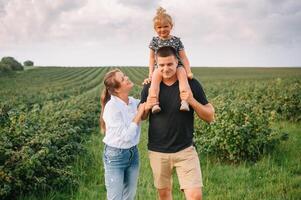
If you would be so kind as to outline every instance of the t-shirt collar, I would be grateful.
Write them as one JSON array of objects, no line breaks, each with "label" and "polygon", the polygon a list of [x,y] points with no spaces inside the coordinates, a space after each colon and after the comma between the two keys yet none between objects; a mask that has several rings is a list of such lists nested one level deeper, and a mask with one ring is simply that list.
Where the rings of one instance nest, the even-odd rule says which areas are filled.
[{"label": "t-shirt collar", "polygon": [[127,104],[121,99],[117,96],[111,95],[111,99],[118,103],[120,105],[124,106],[128,106],[132,104],[133,102],[133,100],[130,96],[129,99],[129,103]]}]

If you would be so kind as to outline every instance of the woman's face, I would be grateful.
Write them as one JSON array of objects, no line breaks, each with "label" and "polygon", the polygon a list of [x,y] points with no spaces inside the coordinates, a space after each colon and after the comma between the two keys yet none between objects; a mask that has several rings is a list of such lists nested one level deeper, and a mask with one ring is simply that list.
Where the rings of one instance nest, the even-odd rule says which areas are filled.
[{"label": "woman's face", "polygon": [[122,92],[129,92],[131,90],[134,85],[129,79],[128,76],[127,76],[121,72],[117,72],[115,75],[115,80],[119,82],[120,83],[120,87],[117,89],[116,90],[117,93]]}]

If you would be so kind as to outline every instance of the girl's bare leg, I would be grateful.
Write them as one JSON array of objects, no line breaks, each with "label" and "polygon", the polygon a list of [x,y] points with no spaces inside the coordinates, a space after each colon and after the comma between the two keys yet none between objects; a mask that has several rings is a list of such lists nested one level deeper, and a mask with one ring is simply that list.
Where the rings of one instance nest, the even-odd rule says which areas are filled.
[{"label": "girl's bare leg", "polygon": [[[179,82],[179,88],[180,92],[188,91],[191,90],[189,85],[186,72],[184,68],[185,67],[178,67],[177,70],[177,75]],[[180,110],[183,111],[189,111],[189,105],[186,101],[182,100],[181,103]]]},{"label": "girl's bare leg", "polygon": [[193,74],[190,67],[189,66],[185,66],[187,67],[184,67],[188,78],[191,79],[193,78]]},{"label": "girl's bare leg", "polygon": [[[159,70],[157,69],[155,69],[152,76],[152,79],[150,87],[149,92],[150,97],[156,97],[157,101],[158,103],[159,101],[159,95],[160,87],[160,83],[162,80],[162,76]],[[156,113],[161,111],[161,109],[159,105],[154,105],[152,109],[152,113]]]}]

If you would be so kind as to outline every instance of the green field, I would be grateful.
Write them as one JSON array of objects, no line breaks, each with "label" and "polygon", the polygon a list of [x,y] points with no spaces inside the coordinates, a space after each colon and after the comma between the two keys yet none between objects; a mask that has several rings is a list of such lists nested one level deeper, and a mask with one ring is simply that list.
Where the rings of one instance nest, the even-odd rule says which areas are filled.
[{"label": "green field", "polygon": [[[38,200],[63,199],[105,199],[105,191],[102,160],[103,138],[98,129],[98,118],[100,111],[100,94],[104,74],[113,68],[102,68],[82,67],[78,68],[64,67],[36,67],[18,73],[0,76],[0,199],[34,199]],[[268,126],[276,132],[285,133],[289,139],[280,141],[274,149],[261,155],[257,162],[241,161],[237,162],[225,161],[216,155],[207,153],[199,147],[204,186],[203,191],[203,199],[301,199],[301,102],[301,68],[193,68],[193,72],[196,78],[202,83],[208,99],[215,107],[218,122],[211,126],[218,130],[223,125],[217,124],[223,120],[225,128],[233,127],[240,128],[236,122],[227,121],[227,111],[244,112],[238,114],[255,119],[268,121]],[[142,127],[142,137],[139,145],[140,155],[140,174],[136,199],[157,199],[156,192],[152,182],[152,175],[147,156],[147,134],[148,124],[145,120]],[[141,83],[148,73],[148,68],[130,67],[119,68],[136,84],[131,95],[139,98],[142,87]],[[185,199],[180,191],[176,177],[174,176],[173,199]],[[196,130],[209,127],[196,120]],[[260,130],[255,127],[248,127],[240,134],[247,134],[251,130]],[[251,115],[254,108],[258,108],[256,115]],[[196,138],[201,138],[202,131],[197,133]]]}]

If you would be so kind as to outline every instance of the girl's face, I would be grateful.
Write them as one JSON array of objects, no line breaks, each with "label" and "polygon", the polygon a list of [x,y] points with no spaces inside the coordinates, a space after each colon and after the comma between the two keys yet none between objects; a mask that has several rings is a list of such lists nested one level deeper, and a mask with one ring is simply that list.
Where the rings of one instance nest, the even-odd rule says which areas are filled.
[{"label": "girl's face", "polygon": [[168,39],[172,28],[172,25],[168,22],[166,20],[162,20],[162,21],[156,23],[155,28],[155,30],[158,35],[161,39]]},{"label": "girl's face", "polygon": [[115,79],[120,83],[120,87],[117,89],[116,90],[117,93],[121,92],[125,92],[126,93],[130,92],[130,91],[134,85],[129,79],[128,77],[121,72],[117,72],[115,75]]}]

